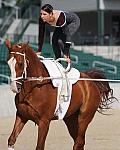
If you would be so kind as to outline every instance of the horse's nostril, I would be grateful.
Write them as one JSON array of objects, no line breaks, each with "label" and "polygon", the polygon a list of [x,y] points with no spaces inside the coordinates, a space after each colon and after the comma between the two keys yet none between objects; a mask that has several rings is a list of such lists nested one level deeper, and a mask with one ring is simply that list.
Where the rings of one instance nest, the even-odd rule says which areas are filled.
[{"label": "horse's nostril", "polygon": [[21,84],[18,84],[17,82],[17,87],[19,93],[21,90]]},{"label": "horse's nostril", "polygon": [[22,91],[21,90],[21,88],[18,88],[18,92]]}]

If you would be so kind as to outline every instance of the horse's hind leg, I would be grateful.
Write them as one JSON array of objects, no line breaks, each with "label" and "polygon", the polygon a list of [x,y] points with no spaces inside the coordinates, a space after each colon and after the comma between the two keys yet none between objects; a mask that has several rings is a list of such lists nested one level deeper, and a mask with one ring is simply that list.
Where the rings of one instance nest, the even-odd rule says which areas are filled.
[{"label": "horse's hind leg", "polygon": [[88,125],[91,121],[93,119],[95,112],[96,111],[92,112],[94,111],[90,112],[92,111],[84,111],[86,112],[81,112],[81,114],[79,114],[78,119],[78,134],[73,147],[73,150],[84,150],[85,140],[85,136],[86,130],[88,126]]},{"label": "horse's hind leg", "polygon": [[17,137],[23,128],[27,121],[27,120],[16,114],[16,118],[13,130],[8,140],[8,150],[14,150],[14,145],[16,141]]},{"label": "horse's hind leg", "polygon": [[63,119],[67,127],[70,134],[74,141],[74,143],[77,137],[78,131],[78,112],[76,112],[76,113],[68,117]]}]

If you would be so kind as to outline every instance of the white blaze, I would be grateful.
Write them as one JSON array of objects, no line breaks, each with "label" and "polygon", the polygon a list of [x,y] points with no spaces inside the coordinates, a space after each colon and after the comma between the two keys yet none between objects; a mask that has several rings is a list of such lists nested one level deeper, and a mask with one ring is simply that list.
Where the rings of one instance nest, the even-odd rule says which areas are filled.
[{"label": "white blaze", "polygon": [[16,78],[16,74],[15,69],[16,60],[13,56],[8,62],[9,68],[10,66],[11,74],[11,78]]},{"label": "white blaze", "polygon": [[[9,68],[10,66],[11,74],[11,79],[17,78],[16,77],[16,73],[15,68],[16,60],[13,56],[8,62]],[[16,86],[16,81],[12,81],[11,84],[11,89],[14,93],[18,93],[17,84]]]}]

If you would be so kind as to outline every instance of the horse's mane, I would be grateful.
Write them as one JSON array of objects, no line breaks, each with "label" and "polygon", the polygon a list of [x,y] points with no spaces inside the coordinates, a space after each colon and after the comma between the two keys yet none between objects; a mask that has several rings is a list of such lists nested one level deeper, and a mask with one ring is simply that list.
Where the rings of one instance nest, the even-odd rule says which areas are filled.
[{"label": "horse's mane", "polygon": [[37,64],[42,64],[40,60],[37,56],[35,52],[31,46],[27,43],[22,43],[23,47],[24,48],[27,59],[28,59],[34,62],[34,64],[39,63]]},{"label": "horse's mane", "polygon": [[25,51],[26,55],[30,57],[34,57],[32,56],[36,57],[36,56],[35,52],[32,48],[28,43],[24,43]]},{"label": "horse's mane", "polygon": [[45,76],[48,76],[48,72],[44,65],[40,60],[33,49],[32,48],[28,43],[24,43],[24,45],[23,45],[25,48],[25,52],[27,59],[31,61],[32,62],[33,62],[32,64],[34,69],[35,67],[37,71],[42,73],[44,77]]}]

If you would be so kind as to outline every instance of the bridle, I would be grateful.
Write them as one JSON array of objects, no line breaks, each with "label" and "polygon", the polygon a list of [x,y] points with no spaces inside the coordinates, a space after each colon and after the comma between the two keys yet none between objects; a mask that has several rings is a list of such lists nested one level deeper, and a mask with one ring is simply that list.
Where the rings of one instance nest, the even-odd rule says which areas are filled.
[{"label": "bridle", "polygon": [[24,67],[22,75],[20,77],[16,77],[16,78],[11,77],[11,81],[14,82],[15,81],[17,83],[22,85],[23,84],[19,81],[17,80],[19,80],[26,81],[24,80],[31,81],[37,81],[42,82],[44,80],[48,80],[53,78],[49,77],[41,77],[43,76],[37,77],[27,77],[27,61],[29,64],[29,60],[26,59],[25,53],[15,52],[10,52],[11,54],[15,54],[23,56],[24,60]]},{"label": "bridle", "polygon": [[28,60],[26,58],[25,53],[15,52],[10,52],[11,54],[15,54],[23,56],[24,60],[24,66],[22,75],[20,77],[12,78],[11,76],[11,81],[17,81],[21,79],[24,79],[24,81],[27,77],[27,62]]},{"label": "bridle", "polygon": [[23,84],[19,81],[17,80],[20,80],[25,81],[23,80],[32,81],[37,81],[42,82],[43,80],[47,80],[52,78],[50,77],[41,77],[43,76],[37,77],[27,77],[27,61],[29,64],[29,60],[26,59],[26,57],[25,53],[15,52],[10,52],[11,54],[15,54],[23,56],[24,60],[24,67],[22,75],[20,77],[16,77],[16,78],[11,77],[11,81],[13,82],[14,81],[22,85]]}]

